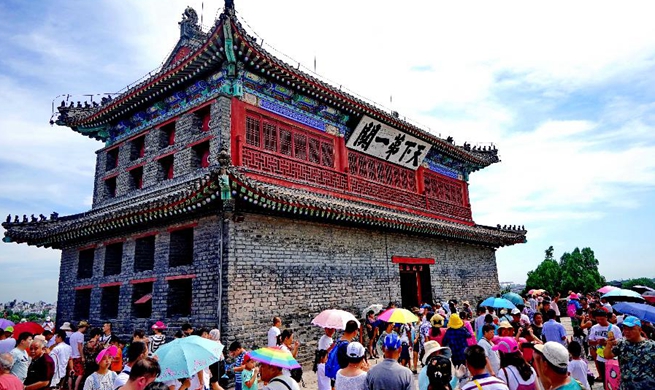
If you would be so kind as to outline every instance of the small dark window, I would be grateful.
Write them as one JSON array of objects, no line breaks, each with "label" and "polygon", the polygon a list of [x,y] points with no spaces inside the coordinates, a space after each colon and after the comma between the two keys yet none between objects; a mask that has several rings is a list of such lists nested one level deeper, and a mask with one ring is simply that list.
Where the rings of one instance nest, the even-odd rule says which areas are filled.
[{"label": "small dark window", "polygon": [[167,317],[186,317],[191,315],[192,301],[192,278],[184,279],[172,280],[168,282],[168,308]]},{"label": "small dark window", "polygon": [[279,130],[280,142],[280,153],[290,156],[292,155],[292,133],[287,129],[280,128]]},{"label": "small dark window", "polygon": [[260,138],[260,122],[259,118],[248,116],[246,119],[246,143],[253,146],[257,147],[261,147]]},{"label": "small dark window", "polygon": [[203,168],[207,168],[210,164],[210,147],[209,142],[204,142],[193,147],[195,154],[196,167]]},{"label": "small dark window", "polygon": [[192,227],[188,229],[183,229],[170,232],[170,244],[169,267],[173,267],[185,265],[191,265],[193,262],[193,247],[194,231]]},{"label": "small dark window", "polygon": [[320,142],[318,139],[310,138],[309,141],[309,162],[316,164],[320,164],[321,159],[320,158]]},{"label": "small dark window", "polygon": [[277,152],[277,147],[278,143],[277,138],[277,129],[275,124],[270,122],[264,122],[263,128],[264,140],[264,148],[273,152]]},{"label": "small dark window", "polygon": [[109,178],[104,181],[106,192],[107,197],[108,197],[112,198],[116,196],[117,181],[117,177],[113,177]]},{"label": "small dark window", "polygon": [[90,308],[91,294],[92,289],[84,289],[80,290],[75,290],[75,297],[74,318],[78,320],[85,320],[89,319]]},{"label": "small dark window", "polygon": [[94,249],[88,249],[79,251],[78,258],[78,263],[77,278],[82,279],[91,278],[93,275],[93,271],[95,251]]},{"label": "small dark window", "polygon": [[131,183],[131,189],[142,189],[143,187],[143,167],[138,167],[131,170],[130,169]]},{"label": "small dark window", "polygon": [[211,113],[210,105],[205,107],[197,111],[197,116],[200,118],[201,122],[201,131],[205,132],[209,131],[210,127]]},{"label": "small dark window", "polygon": [[145,154],[145,136],[141,136],[131,141],[130,146],[130,160],[136,160],[144,156]]},{"label": "small dark window", "polygon": [[152,304],[153,282],[147,282],[143,283],[138,283],[133,285],[132,304],[132,316],[138,318],[150,318],[152,313]]},{"label": "small dark window", "polygon": [[119,148],[117,147],[107,151],[106,156],[106,171],[110,171],[118,166],[118,158]]},{"label": "small dark window", "polygon": [[332,143],[322,142],[321,145],[321,158],[322,156],[321,164],[324,166],[332,168],[334,167],[334,149]]},{"label": "small dark window", "polygon": [[175,141],[175,122],[171,122],[171,123],[161,127],[162,137],[162,141],[161,145],[162,147],[166,147],[172,145],[174,145]]},{"label": "small dark window", "polygon": [[100,314],[103,319],[118,318],[119,303],[120,291],[120,286],[111,286],[102,288],[101,299],[101,310]]},{"label": "small dark window", "polygon": [[160,159],[159,162],[161,169],[161,179],[164,180],[168,180],[173,178],[174,176],[174,157],[175,156],[171,155]]},{"label": "small dark window", "polygon": [[104,276],[117,275],[121,273],[122,258],[123,250],[123,242],[111,244],[106,246],[105,251],[104,272]]},{"label": "small dark window", "polygon": [[134,271],[135,272],[140,272],[144,271],[153,270],[154,266],[155,252],[155,235],[135,239]]},{"label": "small dark window", "polygon": [[304,134],[300,133],[295,133],[293,138],[294,146],[294,157],[303,160],[307,160],[307,138]]}]

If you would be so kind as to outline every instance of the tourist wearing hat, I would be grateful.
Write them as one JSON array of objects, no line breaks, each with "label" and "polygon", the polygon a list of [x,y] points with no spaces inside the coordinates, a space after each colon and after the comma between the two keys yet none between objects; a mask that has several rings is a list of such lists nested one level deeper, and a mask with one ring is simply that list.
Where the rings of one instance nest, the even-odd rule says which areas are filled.
[{"label": "tourist wearing hat", "polygon": [[110,368],[113,358],[117,354],[117,349],[114,345],[102,350],[97,354],[95,360],[98,368],[86,380],[84,384],[83,390],[103,390],[112,389],[117,375],[116,373],[110,370]]},{"label": "tourist wearing hat", "polygon": [[149,355],[152,356],[166,341],[166,337],[162,332],[167,328],[165,324],[161,321],[157,321],[156,323],[151,326],[154,334],[149,339]]},{"label": "tourist wearing hat", "polygon": [[631,390],[632,389],[655,389],[655,341],[644,338],[641,329],[642,324],[640,320],[633,316],[627,316],[623,322],[623,332],[624,338],[619,340],[614,337],[608,337],[606,348],[604,350],[604,355],[605,359],[618,358],[621,375],[621,389]]},{"label": "tourist wearing hat", "polygon": [[452,350],[452,363],[456,366],[465,364],[465,351],[468,346],[468,339],[472,336],[464,326],[464,322],[457,313],[452,313],[448,324],[448,328],[445,333],[442,345],[447,346]]},{"label": "tourist wearing hat", "polygon": [[339,370],[337,374],[334,386],[335,390],[366,390],[366,379],[368,366],[364,360],[365,348],[358,342],[352,342],[347,345],[346,353],[348,360],[348,366]]},{"label": "tourist wearing hat", "polygon": [[392,333],[385,336],[383,343],[384,360],[370,369],[367,375],[366,388],[370,390],[413,390],[413,375],[410,369],[402,366],[397,362],[401,351],[401,343],[400,338],[396,333]]},{"label": "tourist wearing hat", "polygon": [[281,367],[274,365],[274,362],[268,363],[260,362],[259,364],[260,378],[262,382],[266,384],[262,390],[300,390],[298,383],[288,375],[284,375]]},{"label": "tourist wearing hat", "polygon": [[568,373],[569,353],[566,347],[556,342],[548,342],[544,344],[535,345],[535,366],[540,382],[545,389],[562,390],[583,390],[579,383],[570,377]]},{"label": "tourist wearing hat", "polygon": [[431,327],[425,341],[436,341],[440,344],[442,344],[445,334],[445,330],[443,330],[444,322],[444,317],[437,313],[434,313],[431,317],[430,321]]},{"label": "tourist wearing hat", "polygon": [[596,352],[595,361],[598,373],[601,380],[603,383],[605,380],[605,364],[606,360],[604,356],[604,352],[606,341],[612,335],[617,341],[623,338],[621,330],[619,327],[609,323],[610,314],[606,309],[601,307],[595,310],[593,314],[597,324],[592,326],[589,332],[588,342],[590,346],[590,348]]},{"label": "tourist wearing hat", "polygon": [[256,366],[256,361],[252,359],[249,354],[246,354],[243,359],[244,368],[242,372],[242,390],[258,390],[257,379],[259,370]]},{"label": "tourist wearing hat", "polygon": [[500,369],[496,372],[496,376],[508,385],[510,390],[526,389],[537,389],[537,379],[535,371],[526,361],[523,357],[516,339],[511,337],[501,337],[496,342],[492,349],[498,352],[500,357]]},{"label": "tourist wearing hat", "polygon": [[50,316],[47,316],[41,326],[44,330],[48,330],[52,332],[54,332],[55,328],[55,325]]},{"label": "tourist wearing hat", "polygon": [[432,390],[439,390],[446,389],[446,384],[449,384],[452,389],[456,387],[457,379],[454,374],[454,368],[450,359],[452,354],[450,348],[441,346],[437,341],[429,341],[425,343],[425,352],[421,362],[423,366],[418,376],[418,386],[419,390],[428,390],[432,384]]}]

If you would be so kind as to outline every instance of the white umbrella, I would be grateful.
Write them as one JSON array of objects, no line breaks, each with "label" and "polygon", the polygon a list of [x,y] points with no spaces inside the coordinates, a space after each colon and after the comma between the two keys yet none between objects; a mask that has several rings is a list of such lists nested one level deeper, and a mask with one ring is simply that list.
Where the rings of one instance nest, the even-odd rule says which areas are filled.
[{"label": "white umbrella", "polygon": [[318,326],[322,328],[332,328],[342,330],[344,330],[348,321],[352,320],[356,321],[359,328],[360,324],[353,314],[342,310],[332,309],[322,311],[310,322],[314,325]]},{"label": "white umbrella", "polygon": [[367,313],[372,310],[374,313],[375,314],[379,313],[383,308],[383,305],[379,304],[373,304],[367,307],[368,308],[363,309],[362,314],[362,318],[366,318]]}]

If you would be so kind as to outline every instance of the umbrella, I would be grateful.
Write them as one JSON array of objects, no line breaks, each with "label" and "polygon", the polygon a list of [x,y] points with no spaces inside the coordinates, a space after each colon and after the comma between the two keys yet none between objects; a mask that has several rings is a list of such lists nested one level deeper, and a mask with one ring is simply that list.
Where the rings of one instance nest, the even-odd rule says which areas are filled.
[{"label": "umbrella", "polygon": [[612,308],[621,313],[631,315],[643,320],[651,322],[655,322],[655,307],[646,304],[640,303],[635,303],[621,302],[614,305]]},{"label": "umbrella", "polygon": [[498,308],[513,309],[517,307],[510,301],[504,298],[490,297],[489,297],[480,304],[480,306]]},{"label": "umbrella", "polygon": [[630,288],[630,289],[638,292],[643,294],[643,293],[648,291],[655,292],[655,289],[652,288],[647,286],[640,285],[636,285]]},{"label": "umbrella", "polygon": [[6,319],[2,318],[1,320],[0,318],[0,329],[7,329],[5,328],[9,326],[13,326],[15,325],[14,322],[10,321]]},{"label": "umbrella", "polygon": [[396,323],[402,323],[404,324],[419,321],[418,317],[408,310],[400,308],[392,308],[385,311],[378,316],[378,319],[382,321]]},{"label": "umbrella", "polygon": [[14,325],[14,331],[13,336],[16,340],[21,333],[28,332],[34,335],[42,334],[44,330],[42,326],[34,322],[25,322]]},{"label": "umbrella", "polygon": [[607,285],[597,290],[597,292],[604,294],[605,294],[613,290],[617,289],[618,288],[613,286]]},{"label": "umbrella", "polygon": [[154,353],[158,359],[161,370],[161,374],[157,380],[161,382],[182,378],[188,378],[212,364],[218,361],[222,353],[223,348],[222,344],[196,336],[191,336],[178,339],[163,345]]},{"label": "umbrella", "polygon": [[544,293],[546,291],[542,289],[532,289],[528,291],[529,296],[530,295],[540,295]]},{"label": "umbrella", "polygon": [[314,325],[318,326],[322,328],[331,328],[343,330],[346,328],[346,322],[353,320],[360,326],[359,322],[354,315],[346,311],[334,309],[329,309],[323,311],[316,316],[311,322]]},{"label": "umbrella", "polygon": [[513,303],[515,305],[524,305],[525,303],[522,297],[519,295],[515,293],[511,292],[505,294],[504,295],[503,293],[502,298],[506,299]]},{"label": "umbrella", "polygon": [[278,347],[265,347],[252,351],[248,354],[252,360],[285,369],[301,368],[300,364],[299,364],[288,351],[283,350]]},{"label": "umbrella", "polygon": [[365,318],[367,313],[372,310],[375,314],[379,313],[383,308],[383,305],[379,304],[373,304],[363,309],[362,314],[362,318]]},{"label": "umbrella", "polygon": [[643,293],[642,296],[646,301],[652,304],[655,304],[655,292],[651,291],[647,291]]},{"label": "umbrella", "polygon": [[636,292],[631,290],[621,289],[617,288],[617,289],[612,290],[605,294],[600,297],[608,300],[615,301],[620,301],[643,302],[644,298],[640,294]]}]

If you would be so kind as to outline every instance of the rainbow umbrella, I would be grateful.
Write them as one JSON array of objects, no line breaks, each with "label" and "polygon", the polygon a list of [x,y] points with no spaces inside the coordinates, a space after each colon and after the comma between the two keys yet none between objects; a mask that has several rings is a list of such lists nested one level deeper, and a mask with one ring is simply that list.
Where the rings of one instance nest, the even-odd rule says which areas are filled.
[{"label": "rainbow umbrella", "polygon": [[378,316],[378,320],[394,323],[400,323],[405,324],[419,321],[418,317],[408,310],[400,308],[392,308],[385,311]]},{"label": "rainbow umbrella", "polygon": [[249,352],[248,354],[252,360],[253,360],[273,366],[279,367],[285,369],[301,368],[300,364],[296,361],[290,353],[278,347],[265,347]]}]

